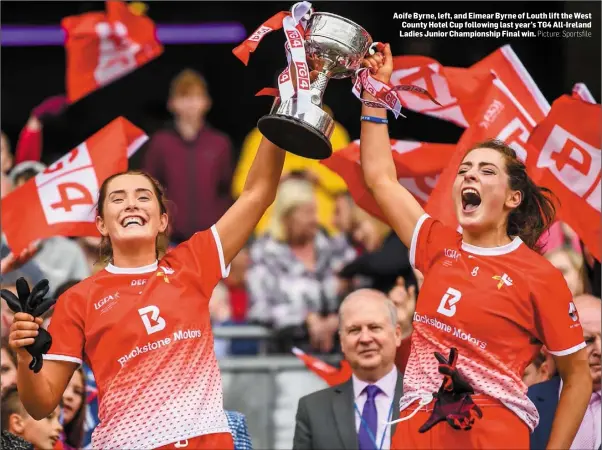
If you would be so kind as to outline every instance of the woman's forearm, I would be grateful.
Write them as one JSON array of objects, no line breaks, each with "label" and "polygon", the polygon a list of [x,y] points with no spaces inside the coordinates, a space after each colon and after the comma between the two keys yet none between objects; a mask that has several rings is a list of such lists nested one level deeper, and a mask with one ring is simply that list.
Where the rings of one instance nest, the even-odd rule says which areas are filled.
[{"label": "woman's forearm", "polygon": [[[374,188],[375,183],[385,177],[391,179],[396,180],[396,171],[391,152],[390,139],[387,125],[365,121],[361,121],[361,125],[360,148],[361,164],[365,182],[370,189]],[[387,110],[383,108],[375,108],[362,104],[362,116],[370,116],[387,119]],[[369,101],[375,102],[375,98],[365,90],[361,97]]]},{"label": "woman's forearm", "polygon": [[586,370],[582,370],[571,373],[567,380],[563,380],[563,386],[556,411],[548,444],[547,449],[569,449],[580,426],[592,393],[592,384],[588,366]]},{"label": "woman's forearm", "polygon": [[[258,150],[250,169],[242,191],[241,196],[250,195],[267,208],[274,200],[282,172],[285,156],[285,151],[276,146],[264,137],[260,143]],[[262,212],[259,217],[264,213]]]},{"label": "woman's forearm", "polygon": [[17,387],[22,404],[30,415],[36,420],[40,420],[48,416],[56,407],[59,403],[62,393],[62,391],[58,397],[54,392],[51,384],[48,379],[47,373],[48,365],[46,360],[41,370],[37,374],[28,368],[31,357],[27,360],[24,358],[19,357],[17,371]]}]

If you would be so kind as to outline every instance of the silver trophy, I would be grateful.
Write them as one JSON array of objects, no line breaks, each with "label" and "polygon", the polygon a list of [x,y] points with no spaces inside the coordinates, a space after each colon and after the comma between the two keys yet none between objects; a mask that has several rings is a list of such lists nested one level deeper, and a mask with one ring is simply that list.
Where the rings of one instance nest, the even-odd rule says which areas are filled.
[{"label": "silver trophy", "polygon": [[334,119],[322,109],[323,96],[329,79],[342,79],[352,77],[357,69],[361,68],[361,62],[373,42],[371,36],[359,25],[343,17],[328,13],[318,12],[312,14],[307,24],[305,40],[305,48],[307,63],[310,71],[317,71],[318,75],[310,85],[311,104],[306,112],[298,113],[297,95],[283,102],[277,97],[269,114],[262,117],[258,122],[259,131],[269,140],[286,151],[312,159],[325,159],[333,153],[330,140],[334,127]]}]

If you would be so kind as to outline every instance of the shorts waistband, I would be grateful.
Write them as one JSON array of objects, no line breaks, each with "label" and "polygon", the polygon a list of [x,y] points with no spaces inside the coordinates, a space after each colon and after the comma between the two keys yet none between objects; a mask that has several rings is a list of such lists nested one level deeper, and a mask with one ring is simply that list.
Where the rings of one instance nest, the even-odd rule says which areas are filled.
[{"label": "shorts waistband", "polygon": [[[484,394],[476,394],[471,396],[474,403],[481,407],[505,407],[503,403],[499,400]],[[417,399],[406,407],[403,411],[408,413],[412,412],[420,407],[420,401],[421,400]],[[422,407],[423,410],[429,412],[433,410],[435,401],[435,398],[430,402]]]}]

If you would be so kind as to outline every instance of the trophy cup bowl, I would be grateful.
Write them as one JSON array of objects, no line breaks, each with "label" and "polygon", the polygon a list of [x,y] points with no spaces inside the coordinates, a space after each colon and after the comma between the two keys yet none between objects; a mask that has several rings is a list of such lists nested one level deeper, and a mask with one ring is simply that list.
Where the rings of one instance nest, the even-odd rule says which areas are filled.
[{"label": "trophy cup bowl", "polygon": [[267,139],[286,151],[312,159],[324,159],[332,155],[332,146],[329,140],[335,125],[333,118],[323,110],[322,105],[324,92],[330,78],[338,79],[349,78],[361,67],[361,62],[373,42],[371,37],[362,27],[347,19],[337,15],[318,12],[311,15],[306,29],[305,50],[309,70],[318,72],[317,76],[310,84],[311,105],[305,113],[298,113],[296,96],[284,101],[277,97],[269,114],[259,119],[258,128]]}]

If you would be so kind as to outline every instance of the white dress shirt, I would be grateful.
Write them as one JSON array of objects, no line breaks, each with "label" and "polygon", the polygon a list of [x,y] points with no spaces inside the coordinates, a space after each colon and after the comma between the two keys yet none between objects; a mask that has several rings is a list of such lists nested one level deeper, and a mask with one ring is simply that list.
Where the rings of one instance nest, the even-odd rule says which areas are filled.
[{"label": "white dress shirt", "polygon": [[[571,446],[571,450],[584,450],[591,449],[596,450],[600,448],[602,443],[601,406],[601,401],[602,393],[599,391],[593,393],[589,403],[580,427],[574,440]],[[562,390],[563,383],[561,379],[559,390],[559,397]]]},{"label": "white dress shirt", "polygon": [[[377,411],[377,418],[376,447],[378,449],[383,438],[383,433],[385,433],[382,449],[389,450],[391,439],[391,427],[385,423],[392,420],[389,415],[394,397],[398,374],[396,367],[394,365],[392,370],[374,384],[380,388],[382,392],[375,397],[375,403]],[[354,394],[354,400],[359,412],[354,408],[356,430],[357,434],[361,425],[361,415],[368,395],[363,391],[369,383],[359,380],[354,374],[352,375]],[[395,410],[395,405],[393,405],[393,413]]]}]

